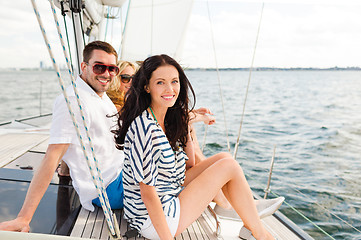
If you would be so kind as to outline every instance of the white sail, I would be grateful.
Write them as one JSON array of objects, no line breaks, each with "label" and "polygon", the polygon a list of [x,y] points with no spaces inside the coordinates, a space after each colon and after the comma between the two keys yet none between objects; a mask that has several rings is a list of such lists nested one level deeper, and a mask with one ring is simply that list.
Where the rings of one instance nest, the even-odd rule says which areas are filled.
[{"label": "white sail", "polygon": [[142,60],[151,55],[164,53],[170,55],[176,59],[180,59],[184,39],[188,22],[193,4],[193,0],[131,0],[126,20],[121,53],[121,59],[132,61]]}]

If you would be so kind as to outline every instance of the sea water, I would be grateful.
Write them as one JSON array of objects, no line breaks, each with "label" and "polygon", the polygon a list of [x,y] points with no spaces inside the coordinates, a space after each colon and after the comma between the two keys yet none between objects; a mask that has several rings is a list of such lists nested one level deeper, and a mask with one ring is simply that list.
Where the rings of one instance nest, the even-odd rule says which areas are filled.
[{"label": "sea water", "polygon": [[[205,144],[204,153],[209,156],[220,151],[227,151],[227,138],[233,154],[244,109],[244,113],[237,156],[237,160],[243,168],[252,189],[263,197],[267,181],[271,158],[275,148],[275,160],[269,197],[280,195],[285,196],[286,200],[280,211],[316,239],[332,239],[313,226],[313,222],[336,239],[361,239],[361,175],[361,71],[255,71],[251,74],[248,96],[245,103],[246,90],[250,72],[244,71],[220,71],[220,83],[216,71],[192,70],[186,72],[196,93],[196,107],[209,107],[217,120],[216,124],[208,127],[204,143],[205,128],[203,124],[197,122],[196,127],[200,145]],[[56,74],[50,71],[1,71],[0,78],[2,89],[0,100],[0,122],[51,112],[54,97],[61,93]],[[69,85],[69,77],[64,73],[65,82]],[[352,227],[338,218],[348,222]],[[223,109],[220,91],[224,104]],[[293,208],[303,215],[296,213]]]}]

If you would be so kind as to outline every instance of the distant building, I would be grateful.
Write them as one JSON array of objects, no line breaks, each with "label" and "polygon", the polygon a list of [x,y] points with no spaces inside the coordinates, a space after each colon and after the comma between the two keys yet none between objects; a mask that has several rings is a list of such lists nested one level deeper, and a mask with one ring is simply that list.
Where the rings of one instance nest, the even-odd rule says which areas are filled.
[{"label": "distant building", "polygon": [[44,62],[42,61],[40,61],[40,66],[39,67],[41,71],[44,67]]}]

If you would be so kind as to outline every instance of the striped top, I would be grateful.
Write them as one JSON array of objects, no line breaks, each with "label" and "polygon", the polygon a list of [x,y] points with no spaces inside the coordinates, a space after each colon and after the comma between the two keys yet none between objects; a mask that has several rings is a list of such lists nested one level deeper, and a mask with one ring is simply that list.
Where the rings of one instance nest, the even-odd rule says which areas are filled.
[{"label": "striped top", "polygon": [[163,210],[166,216],[175,216],[176,210],[176,204],[175,199],[182,189],[185,177],[185,162],[188,158],[181,147],[176,153],[172,149],[164,132],[158,124],[146,110],[132,122],[125,137],[124,150],[125,155],[123,173],[124,199],[124,215],[132,227],[139,231],[147,218],[148,214],[146,207],[141,198],[139,183],[142,182],[147,185],[154,186],[157,192],[163,207]]}]

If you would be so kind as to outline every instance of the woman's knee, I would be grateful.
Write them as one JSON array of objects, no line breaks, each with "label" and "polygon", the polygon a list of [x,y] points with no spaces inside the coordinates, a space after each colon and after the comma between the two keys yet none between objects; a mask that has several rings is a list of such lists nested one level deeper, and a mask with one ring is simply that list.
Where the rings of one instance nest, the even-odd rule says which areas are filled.
[{"label": "woman's knee", "polygon": [[219,162],[219,163],[225,171],[226,169],[227,171],[228,172],[233,171],[237,173],[240,172],[244,173],[243,172],[242,169],[238,162],[231,157],[227,157],[229,158],[222,158]]},{"label": "woman's knee", "polygon": [[233,158],[231,154],[228,152],[221,152],[215,155],[215,157],[216,155],[219,160],[227,158]]}]

